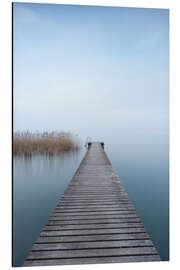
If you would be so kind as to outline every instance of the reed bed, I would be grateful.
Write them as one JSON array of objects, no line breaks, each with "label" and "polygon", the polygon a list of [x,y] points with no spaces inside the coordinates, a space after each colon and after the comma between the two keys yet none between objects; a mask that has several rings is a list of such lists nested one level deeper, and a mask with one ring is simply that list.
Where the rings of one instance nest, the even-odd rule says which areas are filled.
[{"label": "reed bed", "polygon": [[73,135],[69,133],[59,132],[41,132],[43,133],[38,132],[34,133],[27,131],[25,132],[15,132],[13,136],[13,155],[21,155],[30,156],[33,154],[48,154],[50,155],[59,154],[63,152],[72,151],[78,150],[80,148],[80,144],[77,139],[75,139]]}]

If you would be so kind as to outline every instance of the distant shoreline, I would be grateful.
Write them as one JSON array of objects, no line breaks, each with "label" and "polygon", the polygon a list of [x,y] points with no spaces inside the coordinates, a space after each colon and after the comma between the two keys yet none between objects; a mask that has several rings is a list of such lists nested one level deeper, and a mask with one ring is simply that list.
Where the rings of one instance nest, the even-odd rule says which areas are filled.
[{"label": "distant shoreline", "polygon": [[13,135],[13,156],[22,155],[26,156],[30,156],[33,154],[45,154],[52,155],[64,152],[72,151],[77,150],[80,148],[80,144],[77,139],[70,133],[58,132],[37,132],[35,133],[27,131],[23,131],[25,132],[15,132]]}]

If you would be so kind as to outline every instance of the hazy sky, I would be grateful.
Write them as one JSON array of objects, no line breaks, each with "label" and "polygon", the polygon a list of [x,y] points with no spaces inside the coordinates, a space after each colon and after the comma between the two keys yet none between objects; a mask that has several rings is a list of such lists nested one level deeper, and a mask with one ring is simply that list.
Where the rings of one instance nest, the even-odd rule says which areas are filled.
[{"label": "hazy sky", "polygon": [[169,72],[168,68],[169,62],[169,39],[168,10],[154,9],[98,7],[15,3],[14,8],[14,130],[50,130],[69,131],[80,136],[83,140],[88,136],[98,140],[115,136],[149,135],[168,136],[168,126]]}]

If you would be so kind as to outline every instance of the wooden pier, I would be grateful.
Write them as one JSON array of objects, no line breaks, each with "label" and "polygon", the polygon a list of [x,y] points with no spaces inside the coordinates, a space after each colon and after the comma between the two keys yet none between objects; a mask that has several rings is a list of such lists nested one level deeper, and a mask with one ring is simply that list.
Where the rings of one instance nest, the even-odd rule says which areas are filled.
[{"label": "wooden pier", "polygon": [[68,186],[64,194],[51,215],[47,225],[43,229],[40,236],[34,244],[31,251],[25,261],[24,266],[60,265],[110,263],[135,262],[160,261],[160,257],[157,252],[137,214],[136,211],[120,181],[119,176],[115,173],[105,152],[103,143],[94,142],[89,144],[89,148],[77,171]]}]

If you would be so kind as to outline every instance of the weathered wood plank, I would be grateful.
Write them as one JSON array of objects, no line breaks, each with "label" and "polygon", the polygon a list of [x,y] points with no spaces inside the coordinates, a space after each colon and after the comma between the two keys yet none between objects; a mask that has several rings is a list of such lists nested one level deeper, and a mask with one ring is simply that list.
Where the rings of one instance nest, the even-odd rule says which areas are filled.
[{"label": "weathered wood plank", "polygon": [[54,209],[57,210],[64,210],[69,211],[71,210],[76,212],[77,210],[84,211],[94,209],[102,210],[105,209],[115,209],[124,210],[131,209],[135,209],[133,205],[130,204],[130,205],[121,206],[121,204],[117,205],[119,204],[109,205],[94,205],[96,206],[90,205],[84,205],[84,204],[80,206],[69,205],[65,206],[58,206]]},{"label": "weathered wood plank", "polygon": [[104,193],[109,193],[107,194],[114,193],[116,194],[121,193],[125,193],[127,194],[125,190],[124,189],[116,185],[113,186],[115,187],[104,188],[106,187],[96,188],[83,188],[82,190],[81,185],[79,185],[75,187],[68,187],[66,191],[63,193],[65,194],[73,192],[73,194],[80,193],[84,194],[85,193],[90,193],[94,194],[95,193],[99,194]]},{"label": "weathered wood plank", "polygon": [[86,213],[89,212],[97,212],[112,211],[110,212],[115,211],[125,211],[134,210],[134,211],[136,210],[132,207],[87,207],[87,209],[83,208],[76,208],[60,207],[56,207],[53,212],[56,213],[54,212],[65,213],[71,213],[86,212]]},{"label": "weathered wood plank", "polygon": [[117,256],[130,255],[128,256],[137,255],[145,255],[147,254],[152,255],[156,255],[157,253],[155,248],[153,247],[136,247],[132,248],[131,247],[127,248],[122,248],[98,249],[70,250],[56,251],[58,250],[48,251],[42,251],[32,252],[28,255],[27,259],[38,259],[65,258],[73,258],[77,257],[81,258],[86,257],[86,258],[91,257]]},{"label": "weathered wood plank", "polygon": [[92,194],[96,193],[98,194],[105,193],[125,193],[127,194],[125,190],[124,189],[116,185],[113,186],[115,187],[110,186],[107,188],[104,186],[100,188],[98,187],[89,188],[91,187],[81,188],[82,185],[77,185],[72,187],[68,187],[68,189],[63,193],[65,194],[73,192],[73,194],[78,193],[83,193],[81,194],[88,193],[94,193]]},{"label": "weathered wood plank", "polygon": [[40,251],[45,250],[43,251],[60,250],[86,249],[99,248],[105,248],[110,247],[108,248],[115,247],[113,248],[120,247],[118,248],[127,247],[142,247],[153,246],[152,242],[148,239],[149,240],[134,240],[110,241],[90,242],[70,243],[59,243],[53,244],[55,243],[43,244],[34,244],[32,251]]},{"label": "weathered wood plank", "polygon": [[87,202],[100,202],[104,201],[111,202],[111,201],[116,202],[114,201],[119,202],[129,202],[130,204],[130,200],[128,198],[124,197],[120,198],[116,197],[108,197],[110,198],[104,197],[96,197],[92,198],[88,197],[87,198],[69,197],[63,197],[62,200],[62,202],[68,202],[68,201],[72,203],[77,202],[82,202],[80,203]]},{"label": "weathered wood plank", "polygon": [[140,262],[147,262],[160,261],[160,259],[159,255],[145,255],[139,256],[126,256],[110,257],[112,256],[104,257],[84,258],[77,258],[69,259],[71,258],[65,259],[59,259],[39,260],[27,260],[24,265],[25,266],[41,266],[60,265],[70,265],[89,264],[116,263],[121,263]]},{"label": "weathered wood plank", "polygon": [[58,231],[47,231],[43,230],[40,234],[40,236],[65,236],[86,235],[92,235],[109,234],[118,234],[123,233],[121,234],[128,233],[145,232],[146,232],[144,228],[144,227],[140,228],[129,228],[111,229],[98,229],[86,230],[82,230]]},{"label": "weathered wood plank", "polygon": [[92,201],[75,202],[73,202],[73,205],[71,201],[62,201],[57,204],[57,206],[62,206],[69,205],[74,206],[79,205],[83,206],[84,205],[115,205],[115,204],[120,206],[124,206],[131,205],[132,207],[132,203],[129,201],[130,202],[124,201],[106,201],[108,200],[104,201],[103,200],[99,201],[94,201],[90,200]]},{"label": "weathered wood plank", "polygon": [[81,224],[75,225],[52,225],[48,224],[48,225],[44,227],[44,231],[54,231],[59,230],[57,231],[68,230],[73,230],[90,229],[104,229],[104,228],[108,229],[113,228],[136,228],[140,227],[142,228],[143,226],[141,222],[137,222],[135,223],[125,223],[109,224],[111,223],[105,224],[96,224],[80,225]]},{"label": "weathered wood plank", "polygon": [[118,196],[116,195],[86,195],[88,196],[84,195],[74,195],[76,196],[71,195],[67,196],[65,195],[63,196],[62,196],[61,200],[71,200],[75,201],[77,199],[83,201],[88,199],[89,200],[120,200],[122,201],[126,200],[130,201],[127,195]]},{"label": "weathered wood plank", "polygon": [[131,223],[140,222],[140,219],[138,218],[124,218],[122,219],[100,219],[90,220],[92,219],[87,220],[81,219],[83,220],[75,220],[71,221],[67,220],[66,221],[58,220],[50,220],[48,221],[48,225],[78,225],[82,224],[87,225],[94,224],[116,224],[127,223]]},{"label": "weathered wood plank", "polygon": [[[97,200],[95,199],[99,200],[100,198],[100,200],[104,199],[102,200],[111,199],[119,199],[119,196],[115,195],[82,195],[78,194],[80,195],[66,195],[62,196],[62,200],[66,200],[67,198],[67,200],[71,199],[76,200],[74,199],[83,200],[88,200],[86,199],[93,200]],[[125,194],[121,195],[121,201],[122,199],[125,200],[129,200],[127,195],[123,195]]]},{"label": "weathered wood plank", "polygon": [[71,216],[82,216],[86,215],[84,216],[90,215],[88,216],[92,215],[94,216],[98,215],[96,216],[102,215],[119,214],[133,214],[137,212],[134,210],[115,210],[107,211],[109,210],[105,211],[105,210],[100,211],[102,210],[92,211],[94,210],[85,212],[84,211],[82,212],[83,211],[76,212],[72,212],[66,211],[68,212],[62,211],[54,210],[52,214],[52,216],[59,216],[61,217],[68,216],[66,217]]},{"label": "weathered wood plank", "polygon": [[114,234],[110,235],[111,234],[99,235],[92,235],[74,236],[48,236],[50,237],[44,236],[46,237],[41,236],[37,239],[36,243],[45,243],[64,242],[76,242],[99,241],[110,241],[119,240],[142,239],[149,239],[149,237],[147,233],[146,232],[142,233],[137,233],[137,232],[135,233]]},{"label": "weathered wood plank", "polygon": [[73,189],[79,187],[81,191],[82,190],[87,190],[85,189],[93,190],[97,190],[101,191],[102,189],[107,190],[115,189],[117,187],[119,191],[120,190],[126,191],[125,190],[123,186],[119,184],[118,183],[118,186],[116,181],[112,182],[109,182],[106,186],[104,182],[103,184],[102,182],[97,184],[96,182],[96,184],[92,183],[88,183],[84,182],[83,181],[79,184],[73,180],[73,184],[71,184],[67,187],[68,189],[72,188]]},{"label": "weathered wood plank", "polygon": [[80,215],[70,216],[64,216],[64,217],[57,215],[51,215],[50,220],[63,220],[61,221],[66,220],[97,220],[102,219],[100,220],[105,219],[118,219],[118,220],[122,218],[136,218],[138,217],[137,214],[133,214],[133,213],[131,214],[117,214],[97,215],[96,216],[94,215],[78,216]]},{"label": "weathered wood plank", "polygon": [[134,207],[131,203],[127,202],[104,202],[103,204],[103,201],[99,202],[92,202],[94,201],[90,202],[76,203],[71,204],[73,203],[70,202],[62,202],[58,203],[56,207],[64,207],[68,206],[73,207],[79,207],[77,206],[84,207],[86,206],[89,207],[87,206],[91,207],[89,206],[95,207],[102,206],[106,207],[107,206],[128,207]]}]

